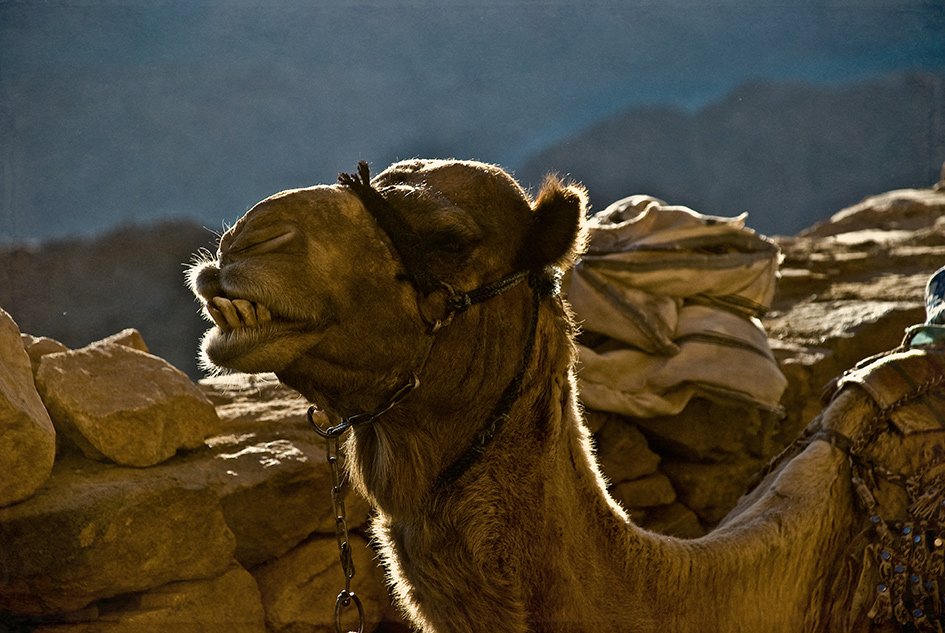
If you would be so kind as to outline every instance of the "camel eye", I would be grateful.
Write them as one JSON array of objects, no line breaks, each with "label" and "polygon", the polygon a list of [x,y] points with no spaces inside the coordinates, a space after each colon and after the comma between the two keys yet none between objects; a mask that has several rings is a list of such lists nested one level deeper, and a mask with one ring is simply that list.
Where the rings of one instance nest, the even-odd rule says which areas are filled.
[{"label": "camel eye", "polygon": [[433,250],[444,254],[455,255],[468,253],[475,246],[475,241],[465,236],[455,232],[449,231],[440,231],[430,236],[427,241],[429,247]]}]

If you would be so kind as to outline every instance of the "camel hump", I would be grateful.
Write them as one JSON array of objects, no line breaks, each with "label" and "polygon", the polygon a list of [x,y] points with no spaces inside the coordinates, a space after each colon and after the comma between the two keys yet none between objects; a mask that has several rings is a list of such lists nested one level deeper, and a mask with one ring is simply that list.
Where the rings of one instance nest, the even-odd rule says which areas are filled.
[{"label": "camel hump", "polygon": [[899,349],[865,359],[841,376],[836,383],[833,393],[838,393],[844,386],[852,384],[859,386],[869,395],[876,405],[903,434],[945,429],[945,347],[919,347],[909,349]]}]

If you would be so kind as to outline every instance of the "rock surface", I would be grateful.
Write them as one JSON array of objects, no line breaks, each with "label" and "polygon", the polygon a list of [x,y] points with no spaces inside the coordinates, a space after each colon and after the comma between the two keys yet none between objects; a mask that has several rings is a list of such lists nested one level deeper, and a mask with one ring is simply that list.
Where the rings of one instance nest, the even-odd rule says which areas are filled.
[{"label": "rock surface", "polygon": [[[332,602],[341,579],[330,498],[330,474],[323,449],[306,421],[307,402],[272,379],[238,376],[206,380],[199,388],[203,398],[216,403],[220,415],[213,434],[194,449],[181,451],[172,459],[148,468],[125,467],[90,459],[78,452],[66,452],[58,458],[48,483],[32,498],[0,511],[0,542],[14,544],[0,550],[0,623],[6,616],[24,622],[42,622],[41,631],[133,633],[158,630],[267,631],[256,579],[245,570],[269,569],[270,588],[293,579],[272,569],[301,569],[296,561],[300,544],[322,541],[329,546],[325,559],[314,563],[324,568]],[[366,523],[369,508],[364,501],[349,494],[347,513],[359,573],[352,587],[362,598],[375,625],[389,611],[387,594],[372,552],[355,530]],[[286,617],[290,630],[294,619],[329,631],[332,611],[286,607],[284,598],[273,617]]]},{"label": "rock surface", "polygon": [[24,349],[18,327],[7,313],[0,309],[0,368],[0,473],[0,506],[11,504],[30,496],[44,483],[51,473],[55,453],[56,437],[54,427],[33,383],[30,358]]},{"label": "rock surface", "polygon": [[126,346],[146,353],[150,352],[149,348],[138,330],[133,328],[126,328],[126,329],[102,339],[97,343],[102,344],[114,343]]},{"label": "rock surface", "polygon": [[182,448],[196,448],[217,425],[218,419],[211,403],[184,374],[162,359],[116,341],[103,341],[78,350],[49,354],[41,358],[35,382],[58,429],[80,448],[89,458],[110,460],[118,464],[142,467],[152,466],[169,458]]},{"label": "rock surface", "polygon": [[[269,631],[276,633],[334,633],[333,616],[336,597],[345,584],[338,560],[339,552],[335,536],[312,539],[303,543],[286,555],[254,571],[266,612],[266,623]],[[361,600],[366,618],[364,630],[369,631],[376,629],[386,611],[387,598],[382,575],[373,554],[362,537],[351,533],[350,540],[356,575],[352,587]],[[342,621],[349,629],[356,629],[357,608],[353,605],[342,611]]]},{"label": "rock surface", "polygon": [[214,494],[199,482],[161,477],[144,470],[115,468],[75,456],[57,461],[51,479],[33,498],[0,511],[0,570],[0,610],[25,615],[68,612],[83,608],[95,600],[148,589],[178,580],[210,577],[225,571],[233,557],[236,540],[225,522],[222,509]]},{"label": "rock surface", "polygon": [[[37,627],[33,633],[151,633],[161,631],[177,633],[265,633],[264,612],[256,582],[250,574],[238,565],[214,578],[170,583],[143,593],[129,595],[112,601],[105,601],[98,607],[76,616],[78,621],[72,623]],[[92,621],[81,621],[83,617],[90,617]]]},{"label": "rock surface", "polygon": [[53,338],[33,336],[22,332],[21,339],[24,347],[30,359],[32,369],[34,376],[38,369],[39,363],[42,357],[48,354],[68,351],[68,347]]}]

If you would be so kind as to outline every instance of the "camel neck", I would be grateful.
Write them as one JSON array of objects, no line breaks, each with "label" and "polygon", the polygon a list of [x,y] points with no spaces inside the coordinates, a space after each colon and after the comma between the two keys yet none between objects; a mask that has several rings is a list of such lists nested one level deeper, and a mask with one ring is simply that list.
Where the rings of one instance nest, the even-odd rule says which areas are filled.
[{"label": "camel neck", "polygon": [[548,374],[549,349],[560,349],[555,341],[566,336],[556,322],[555,311],[556,301],[542,301],[538,290],[522,285],[495,309],[471,309],[439,332],[421,379],[421,386],[374,423],[355,427],[347,443],[350,471],[355,484],[382,510],[397,514],[426,511],[429,496],[438,496],[463,478],[486,451],[492,452],[492,444],[509,434],[506,429],[526,423],[528,409],[521,406],[519,400],[532,401]]},{"label": "camel neck", "polygon": [[542,293],[536,284],[532,289],[532,301],[528,332],[515,374],[507,384],[493,409],[487,418],[486,423],[476,435],[471,445],[456,459],[439,474],[434,484],[434,492],[441,492],[456,482],[480,457],[502,429],[515,403],[521,396],[526,372],[531,362],[534,349],[541,306]]},{"label": "camel neck", "polygon": [[[383,558],[407,583],[414,595],[436,596],[437,605],[418,605],[417,619],[431,621],[430,630],[542,630],[542,614],[558,617],[548,611],[569,588],[554,584],[572,569],[586,569],[596,589],[590,594],[567,600],[594,602],[602,599],[596,588],[597,576],[626,579],[627,554],[645,547],[645,543],[632,544],[640,531],[627,525],[623,512],[607,497],[597,467],[589,457],[589,435],[578,419],[573,375],[568,369],[543,382],[542,388],[532,382],[513,408],[508,422],[484,459],[474,465],[449,491],[433,495],[419,513],[379,513],[373,531],[382,546]],[[597,546],[605,541],[615,544],[611,550]],[[467,612],[475,616],[468,622],[459,621]]]}]

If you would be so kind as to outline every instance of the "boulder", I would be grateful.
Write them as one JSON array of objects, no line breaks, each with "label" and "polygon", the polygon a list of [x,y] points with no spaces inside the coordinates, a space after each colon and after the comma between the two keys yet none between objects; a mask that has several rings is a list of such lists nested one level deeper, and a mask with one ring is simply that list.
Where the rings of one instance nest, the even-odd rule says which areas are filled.
[{"label": "boulder", "polygon": [[626,507],[645,508],[670,504],[676,500],[676,493],[670,480],[663,473],[656,473],[630,481],[626,481],[613,486],[612,495]]},{"label": "boulder", "polygon": [[109,460],[118,464],[142,467],[151,466],[169,458],[182,448],[195,448],[218,426],[218,418],[213,406],[187,376],[162,359],[116,342],[95,343],[82,349],[46,355],[42,358],[35,382],[57,428],[91,458]]},{"label": "boulder", "polygon": [[[197,455],[192,460],[207,469],[203,480],[216,482],[228,523],[237,535],[237,559],[247,567],[252,567],[284,553],[315,531],[333,535],[335,523],[330,494],[331,480],[323,443],[307,423],[307,411],[310,405],[295,391],[279,383],[275,377],[235,374],[202,380],[199,387],[216,404],[221,420],[219,433],[205,441],[215,457],[209,461]],[[371,506],[362,498],[351,491],[346,498],[347,523],[352,528],[366,523]]]},{"label": "boulder", "polygon": [[134,328],[127,328],[119,332],[109,336],[96,342],[96,344],[116,343],[134,349],[144,352],[149,353],[150,351],[142,336],[138,330]]},{"label": "boulder", "polygon": [[617,416],[612,416],[595,435],[598,458],[603,472],[609,481],[614,484],[652,474],[656,472],[660,457],[650,450],[642,433],[632,424]]},{"label": "boulder", "polygon": [[0,591],[0,611],[29,615],[75,611],[99,599],[153,588],[173,581],[209,577],[220,574],[231,564],[236,542],[225,521],[218,498],[201,481],[154,476],[147,470],[115,467],[70,455],[58,461],[46,486],[26,502],[0,509]]},{"label": "boulder", "polygon": [[33,375],[38,369],[40,359],[47,354],[68,351],[69,348],[60,342],[54,339],[42,336],[34,336],[24,333],[21,336],[21,340],[26,351],[30,359]]},{"label": "boulder", "polygon": [[[34,629],[32,633],[151,633],[159,631],[178,633],[266,633],[263,610],[258,589],[252,576],[240,566],[233,566],[220,576],[208,579],[174,582],[143,593],[127,595],[101,603],[97,609],[90,611],[91,621],[74,621],[66,624],[46,625]],[[82,618],[78,613],[70,619]]]},{"label": "boulder", "polygon": [[[334,622],[335,599],[345,582],[339,563],[339,551],[334,535],[309,540],[282,557],[253,571],[259,587],[266,613],[266,624],[271,633],[329,633],[335,631]],[[387,610],[388,594],[383,582],[383,575],[373,552],[362,537],[352,533],[349,538],[356,573],[350,587],[361,599],[365,616],[364,631],[372,631],[379,623]],[[354,630],[357,622],[357,610],[353,605],[343,612],[342,622],[346,630]]]},{"label": "boulder", "polygon": [[701,524],[697,515],[681,503],[676,502],[671,504],[647,509],[646,517],[647,521],[645,527],[650,530],[663,534],[684,538],[697,538],[707,533]]},{"label": "boulder", "polygon": [[933,225],[945,215],[945,191],[937,187],[926,189],[903,189],[891,191],[868,197],[859,203],[838,212],[825,221],[818,223],[801,233],[804,237],[829,237],[861,231],[885,231],[896,230],[910,233]]},{"label": "boulder", "polygon": [[[289,410],[281,421],[276,418],[277,408],[269,409],[269,420],[250,426],[252,407],[246,402],[239,408],[245,419],[223,419],[221,433],[206,440],[204,446],[147,469],[115,466],[70,454],[61,456],[47,485],[34,498],[0,513],[0,543],[15,543],[9,551],[0,548],[0,606],[0,611],[31,614],[74,610],[100,598],[149,589],[167,582],[216,574],[234,558],[247,567],[258,565],[288,552],[314,532],[335,533],[330,493],[330,472],[314,433]],[[350,526],[364,525],[368,514],[367,503],[350,493],[346,506]],[[268,400],[259,406],[264,410],[273,404]],[[186,566],[175,552],[191,561]],[[69,561],[68,569],[61,568],[61,561]]]},{"label": "boulder", "polygon": [[0,309],[0,473],[0,507],[29,498],[47,479],[51,472],[55,455],[56,435],[53,425],[34,384],[30,358],[24,348],[18,327],[9,314]]},{"label": "boulder", "polygon": [[776,415],[747,405],[741,406],[716,403],[707,399],[695,398],[677,415],[646,418],[633,418],[633,422],[641,429],[652,445],[658,447],[663,455],[671,455],[694,461],[707,460],[717,461],[747,452],[757,455],[772,452],[768,444]]},{"label": "boulder", "polygon": [[745,456],[718,463],[699,463],[671,460],[664,460],[660,468],[670,479],[682,502],[699,516],[702,521],[708,525],[714,525],[727,514],[746,491],[755,473],[759,472],[765,464],[765,460]]},{"label": "boulder", "polygon": [[[190,475],[211,488],[220,498],[226,520],[237,538],[236,558],[245,566],[252,567],[283,554],[315,531],[333,535],[335,522],[330,493],[331,487],[330,470],[320,448],[313,444],[311,432],[306,429],[283,427],[249,434],[216,436],[207,441],[213,453],[212,458],[191,459],[175,468],[168,467],[168,471],[201,470]],[[365,523],[368,513],[368,505],[352,493],[346,506],[349,523],[352,527]]]}]

